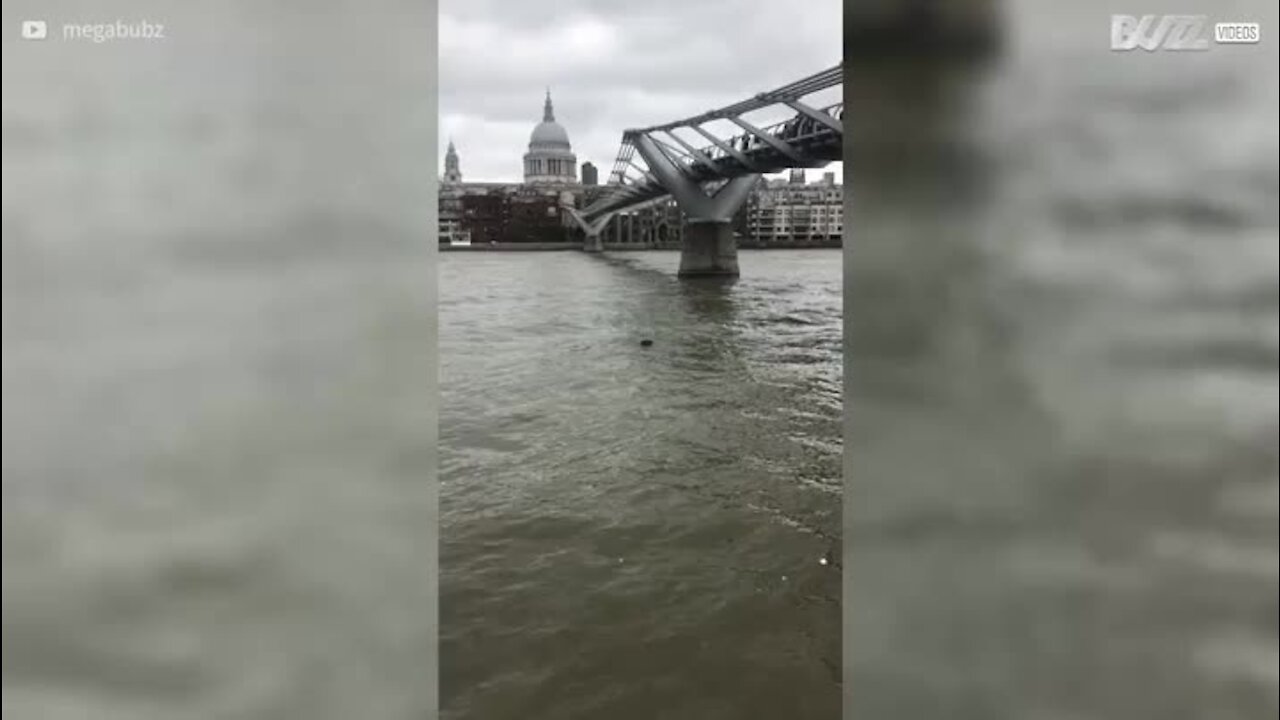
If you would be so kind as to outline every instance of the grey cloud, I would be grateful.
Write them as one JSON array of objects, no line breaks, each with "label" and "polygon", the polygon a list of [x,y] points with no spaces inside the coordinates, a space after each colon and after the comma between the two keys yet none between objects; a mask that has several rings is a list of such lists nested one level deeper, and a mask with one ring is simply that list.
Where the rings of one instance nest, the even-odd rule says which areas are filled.
[{"label": "grey cloud", "polygon": [[[646,2],[620,2],[612,0],[567,0],[549,5],[521,0],[441,0],[441,35],[457,29],[461,34],[441,38],[440,109],[443,118],[440,154],[450,134],[456,140],[467,178],[489,180],[517,180],[528,133],[540,118],[544,88],[551,85],[558,119],[567,127],[580,161],[589,159],[602,167],[611,165],[622,130],[708,110],[832,65],[840,59],[842,4],[833,0],[810,0],[802,14],[795,11],[795,3],[752,0],[653,0]],[[612,34],[609,45],[584,49],[565,47],[565,28],[592,22]],[[465,44],[477,32],[487,40],[479,47]]]}]

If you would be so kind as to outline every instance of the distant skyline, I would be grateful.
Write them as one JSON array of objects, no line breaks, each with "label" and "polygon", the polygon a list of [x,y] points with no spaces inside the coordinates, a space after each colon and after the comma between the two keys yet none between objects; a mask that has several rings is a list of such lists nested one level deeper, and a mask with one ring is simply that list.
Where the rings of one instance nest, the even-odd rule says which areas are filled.
[{"label": "distant skyline", "polygon": [[[799,12],[794,4],[751,0],[651,0],[642,4],[604,0],[562,0],[549,12],[545,4],[514,0],[440,0],[440,132],[436,173],[442,173],[444,152],[451,138],[457,147],[464,181],[520,182],[530,132],[541,117],[545,92],[550,88],[558,121],[567,129],[579,162],[590,161],[600,169],[600,182],[607,182],[623,129],[677,119],[737,101],[836,64],[842,53],[842,4],[833,0],[814,0]],[[842,181],[840,162],[807,172],[812,181],[829,169]],[[764,123],[785,118],[776,114],[754,118]]]}]

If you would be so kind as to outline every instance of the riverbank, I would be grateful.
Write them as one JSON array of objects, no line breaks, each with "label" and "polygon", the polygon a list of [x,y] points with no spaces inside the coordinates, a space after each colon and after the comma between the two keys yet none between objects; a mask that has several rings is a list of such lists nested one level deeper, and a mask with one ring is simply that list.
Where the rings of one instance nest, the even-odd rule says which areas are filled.
[{"label": "riverbank", "polygon": [[[527,242],[507,243],[464,245],[450,245],[440,244],[439,248],[441,252],[466,251],[557,251],[582,249],[582,244],[577,242],[532,243]],[[843,245],[838,241],[818,242],[806,244],[788,245],[769,244],[740,240],[738,244],[738,249],[785,250],[816,249],[839,249]],[[681,246],[679,242],[656,244],[621,243],[605,243],[603,249],[607,251],[629,251],[680,250]]]},{"label": "riverbank", "polygon": [[544,251],[581,249],[581,243],[571,242],[538,243],[533,242],[521,242],[517,243],[503,243],[464,245],[453,245],[439,244],[439,250],[443,252],[464,251]]}]

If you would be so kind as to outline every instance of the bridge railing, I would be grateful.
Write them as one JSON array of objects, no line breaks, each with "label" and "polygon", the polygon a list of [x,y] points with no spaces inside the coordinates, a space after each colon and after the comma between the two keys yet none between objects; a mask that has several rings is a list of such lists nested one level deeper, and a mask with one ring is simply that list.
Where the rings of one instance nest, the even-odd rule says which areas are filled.
[{"label": "bridge railing", "polygon": [[[652,200],[666,194],[648,162],[637,162],[637,140],[644,137],[646,152],[659,152],[688,178],[701,185],[745,174],[772,172],[775,168],[809,166],[809,153],[815,166],[832,160],[830,142],[834,135],[839,144],[840,128],[826,119],[843,120],[843,101],[817,109],[806,106],[801,99],[837,86],[844,80],[842,66],[838,65],[771,91],[757,94],[749,99],[695,116],[646,128],[627,130],[603,194],[579,213],[584,219]],[[798,112],[788,119],[763,128],[752,127],[744,118],[747,114],[777,105],[787,105]],[[744,132],[721,139],[701,127],[708,122],[727,120],[743,128]],[[707,146],[696,148],[673,131],[693,130],[712,142]],[[659,168],[656,172],[660,176],[667,169]]]},{"label": "bridge railing", "polygon": [[[790,143],[802,142],[816,138],[830,136],[832,130],[813,118],[803,114],[799,114],[789,119],[761,129],[763,133]],[[754,133],[745,132],[725,139],[724,143],[744,154],[759,149],[770,149],[769,145]],[[702,154],[712,160],[717,160],[732,156],[726,150],[714,144],[697,150]],[[843,113],[843,103],[837,103],[818,110],[840,121]],[[680,161],[690,164],[696,162],[692,156],[682,155]]]},{"label": "bridge railing", "polygon": [[[829,137],[833,131],[821,122],[801,112],[792,117],[761,129],[761,133],[791,144],[802,144],[812,139]],[[773,150],[771,146],[754,132],[744,132],[722,140],[724,144],[748,157],[756,151]],[[623,146],[607,185],[615,186],[626,185],[629,178],[627,171],[633,166],[634,147],[629,138],[624,138]],[[678,149],[667,143],[662,143],[663,147],[668,150],[670,159],[686,167],[692,167],[700,162],[692,153]],[[734,156],[719,145],[712,144],[693,150],[714,163]],[[843,102],[817,109],[838,121],[843,117]],[[668,135],[672,130],[665,130]]]}]

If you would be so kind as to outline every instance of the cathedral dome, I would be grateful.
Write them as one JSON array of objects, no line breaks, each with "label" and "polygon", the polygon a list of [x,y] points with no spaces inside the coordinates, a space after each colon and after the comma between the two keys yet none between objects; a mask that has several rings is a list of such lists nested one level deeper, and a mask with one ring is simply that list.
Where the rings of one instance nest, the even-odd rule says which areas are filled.
[{"label": "cathedral dome", "polygon": [[564,127],[554,120],[545,120],[536,126],[530,136],[529,147],[532,149],[536,147],[557,148],[570,149],[570,143],[568,134]]},{"label": "cathedral dome", "polygon": [[525,182],[529,184],[576,184],[576,157],[572,150],[568,134],[564,127],[556,121],[549,90],[544,105],[543,119],[534,128],[530,136],[528,151],[524,157],[524,172]]}]

